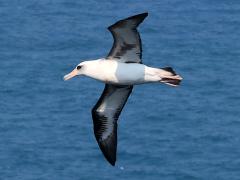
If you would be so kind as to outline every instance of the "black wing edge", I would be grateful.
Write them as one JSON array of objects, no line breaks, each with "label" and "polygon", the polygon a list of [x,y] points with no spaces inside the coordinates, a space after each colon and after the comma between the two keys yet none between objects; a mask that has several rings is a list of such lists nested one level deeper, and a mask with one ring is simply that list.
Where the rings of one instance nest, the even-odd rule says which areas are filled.
[{"label": "black wing edge", "polygon": [[107,160],[112,166],[115,166],[116,161],[117,147],[117,122],[114,123],[114,128],[113,132],[111,136],[104,140],[97,140],[99,146],[104,156]]},{"label": "black wing edge", "polygon": [[108,30],[112,31],[111,30],[114,26],[118,26],[119,25],[125,21],[127,20],[131,20],[135,19],[139,21],[137,23],[135,27],[135,28],[148,16],[148,12],[144,12],[146,13],[142,13],[132,16],[129,17],[118,21],[112,25],[108,27]]}]

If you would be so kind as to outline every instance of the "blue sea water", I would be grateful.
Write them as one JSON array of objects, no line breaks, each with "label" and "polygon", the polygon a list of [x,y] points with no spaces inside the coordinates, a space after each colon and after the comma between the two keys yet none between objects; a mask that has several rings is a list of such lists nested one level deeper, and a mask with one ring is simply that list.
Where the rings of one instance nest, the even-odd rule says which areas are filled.
[{"label": "blue sea water", "polygon": [[[0,180],[110,180],[114,179],[149,180],[240,180],[240,77],[240,2],[236,0],[201,0],[197,1],[177,0],[145,1],[141,0],[129,1],[115,1],[37,0],[14,0],[8,1],[0,0]],[[98,99],[105,85],[89,78],[81,77],[65,82],[61,78],[71,70],[82,60],[105,57],[112,45],[112,37],[106,28],[120,19],[146,11],[150,14],[140,27],[143,46],[143,61],[146,65],[159,67],[172,66],[184,79],[179,89],[159,84],[151,84],[136,86],[120,117],[119,124],[117,165],[113,167],[106,162],[99,149],[93,134],[91,109]]]}]

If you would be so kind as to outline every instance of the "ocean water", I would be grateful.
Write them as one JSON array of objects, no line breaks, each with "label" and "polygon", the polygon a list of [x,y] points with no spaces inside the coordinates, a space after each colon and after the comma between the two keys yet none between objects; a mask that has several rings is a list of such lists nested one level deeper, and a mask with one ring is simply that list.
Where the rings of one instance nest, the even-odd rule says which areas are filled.
[{"label": "ocean water", "polygon": [[[110,180],[114,179],[151,180],[240,180],[240,77],[240,2],[236,0],[201,0],[197,1],[177,0],[145,1],[141,0],[131,1],[114,1],[38,0],[14,0],[8,1],[0,0],[0,180]],[[106,28],[120,19],[146,11],[150,14],[139,28],[143,44],[143,61],[146,65],[159,67],[172,66],[184,79],[180,87],[174,88],[160,84],[148,84],[135,87],[120,117],[119,124],[117,165],[113,167],[106,162],[94,138],[91,115],[91,109],[98,99],[105,85],[89,78],[81,77],[65,82],[61,78],[76,66],[80,61],[105,57],[112,46],[112,37]]]}]

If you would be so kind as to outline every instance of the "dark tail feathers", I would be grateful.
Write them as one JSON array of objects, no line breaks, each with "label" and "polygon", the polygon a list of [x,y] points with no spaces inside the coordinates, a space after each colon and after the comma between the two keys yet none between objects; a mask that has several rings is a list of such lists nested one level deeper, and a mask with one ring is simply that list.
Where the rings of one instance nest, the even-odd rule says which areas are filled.
[{"label": "dark tail feathers", "polygon": [[174,75],[176,75],[175,71],[170,67],[166,67],[162,68],[162,69],[172,73]]},{"label": "dark tail feathers", "polygon": [[162,82],[169,85],[173,86],[177,86],[180,85],[182,78],[182,77],[175,73],[175,71],[170,67],[163,67],[165,68],[160,68],[170,73],[172,74],[170,75],[166,75],[168,76],[164,75],[161,79],[161,83]]}]

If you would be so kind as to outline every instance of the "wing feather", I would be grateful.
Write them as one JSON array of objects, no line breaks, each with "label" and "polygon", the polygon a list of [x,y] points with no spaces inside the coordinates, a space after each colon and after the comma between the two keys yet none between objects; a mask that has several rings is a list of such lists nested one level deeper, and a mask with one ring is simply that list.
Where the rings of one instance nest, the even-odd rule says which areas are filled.
[{"label": "wing feather", "polygon": [[94,131],[95,137],[102,152],[105,157],[109,162],[111,164],[114,166],[116,161],[117,143],[117,121],[122,110],[129,96],[132,91],[133,86],[118,86],[107,84],[106,84],[103,92],[100,98],[92,110],[92,115],[94,126]]},{"label": "wing feather", "polygon": [[141,39],[139,34],[137,30],[138,25],[147,17],[148,13],[142,13],[119,21],[112,25],[108,27],[109,31],[112,33],[114,41],[112,48],[109,53],[107,57],[107,59],[116,59],[121,62],[125,62],[129,61],[137,63],[141,63],[142,54],[142,50]]}]

